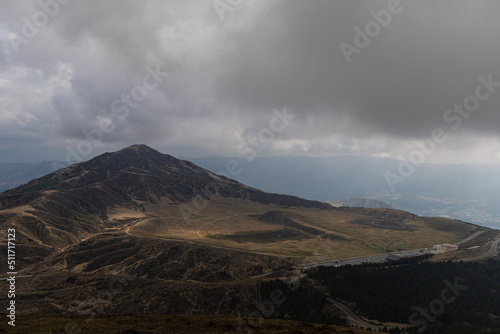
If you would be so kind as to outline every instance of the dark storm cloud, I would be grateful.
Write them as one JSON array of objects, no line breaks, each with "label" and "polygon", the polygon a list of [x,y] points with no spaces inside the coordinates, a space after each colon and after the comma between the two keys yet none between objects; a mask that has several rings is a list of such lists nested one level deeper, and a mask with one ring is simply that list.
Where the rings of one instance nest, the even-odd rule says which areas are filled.
[{"label": "dark storm cloud", "polygon": [[[345,42],[354,45],[355,27],[363,29],[366,23],[374,19],[369,12],[387,9],[387,1],[352,2],[338,1],[309,1],[282,1],[250,33],[234,36],[235,52],[227,63],[234,67],[220,82],[227,94],[241,104],[264,107],[284,103],[290,106],[296,106],[296,110],[317,113],[327,121],[334,123],[339,115],[346,115],[352,119],[350,130],[360,136],[378,134],[400,137],[426,137],[434,127],[443,126],[443,113],[455,103],[462,103],[464,98],[474,93],[478,76],[492,73],[494,80],[500,82],[500,73],[497,63],[500,58],[500,50],[493,41],[500,28],[494,13],[499,9],[500,4],[492,2],[451,2],[421,1],[417,2],[401,1],[402,12],[392,16],[390,23],[358,54],[354,54],[349,65],[338,44]],[[496,111],[500,98],[499,93],[482,104],[477,114],[468,120],[467,128],[472,131],[498,133],[498,123],[500,116]]]},{"label": "dark storm cloud", "polygon": [[[74,0],[59,6],[58,13],[16,52],[11,48],[14,36],[22,36],[23,27],[41,7],[37,1],[5,1],[0,12],[0,63],[4,81],[0,81],[1,129],[31,134],[25,139],[38,138],[46,145],[75,145],[86,138],[83,132],[98,129],[103,120],[113,122],[113,130],[103,136],[99,147],[146,142],[178,153],[189,152],[196,155],[235,154],[240,143],[269,125],[274,109],[286,109],[296,117],[268,149],[275,153],[368,154],[395,156],[408,148],[407,142],[428,138],[435,127],[444,128],[453,139],[444,146],[459,153],[469,145],[485,145],[498,139],[500,90],[481,103],[478,109],[455,131],[442,119],[445,111],[474,93],[480,76],[500,82],[500,50],[495,43],[500,26],[496,16],[500,3],[493,1],[401,1],[388,23],[347,61],[340,44],[356,45],[356,26],[364,32],[367,23],[375,20],[371,12],[380,13],[396,1],[266,0],[248,0],[226,12],[222,22],[211,1],[92,1]],[[113,116],[112,105],[118,99],[121,107],[136,87],[142,85],[150,67],[169,74],[124,119]]]}]

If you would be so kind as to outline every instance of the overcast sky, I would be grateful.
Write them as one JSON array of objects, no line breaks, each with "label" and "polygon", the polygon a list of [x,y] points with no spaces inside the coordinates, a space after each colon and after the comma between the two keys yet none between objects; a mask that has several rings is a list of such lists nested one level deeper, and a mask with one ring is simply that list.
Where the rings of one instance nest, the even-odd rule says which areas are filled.
[{"label": "overcast sky", "polygon": [[[425,162],[465,162],[500,163],[500,50],[498,46],[500,1],[443,0],[412,1],[280,0],[119,0],[96,1],[84,0],[3,0],[0,4],[0,162],[65,160],[69,152],[76,152],[83,161],[106,151],[114,151],[130,144],[143,143],[175,156],[194,157],[216,155],[248,157],[252,148],[260,155],[295,155],[326,156],[350,154],[408,159],[415,150],[425,152]],[[454,104],[467,106],[453,110]]]}]

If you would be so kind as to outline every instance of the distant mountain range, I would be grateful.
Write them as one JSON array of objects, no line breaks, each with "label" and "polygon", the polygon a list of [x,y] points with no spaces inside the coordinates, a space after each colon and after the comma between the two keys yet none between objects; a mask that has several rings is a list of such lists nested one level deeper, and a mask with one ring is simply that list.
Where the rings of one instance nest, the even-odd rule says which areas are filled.
[{"label": "distant mountain range", "polygon": [[0,192],[13,188],[50,173],[63,166],[68,166],[61,161],[45,161],[38,163],[0,163]]},{"label": "distant mountain range", "polygon": [[290,194],[304,198],[322,201],[340,200],[360,197],[383,201],[392,207],[425,216],[439,216],[459,219],[490,227],[500,227],[500,165],[458,164],[439,165],[435,164],[425,164],[415,167],[414,173],[402,182],[397,183],[392,190],[385,177],[386,172],[397,174],[401,164],[398,160],[352,156],[324,157],[278,156],[274,157],[258,157],[249,162],[245,159],[226,157],[212,157],[193,159],[187,159],[215,173],[226,171],[228,162],[237,160],[239,173],[232,176],[236,180],[265,191]]}]

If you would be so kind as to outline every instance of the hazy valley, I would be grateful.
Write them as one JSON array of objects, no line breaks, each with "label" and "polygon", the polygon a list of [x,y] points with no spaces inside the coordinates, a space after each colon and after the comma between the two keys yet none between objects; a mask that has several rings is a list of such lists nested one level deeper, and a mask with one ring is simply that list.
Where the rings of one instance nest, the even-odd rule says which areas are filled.
[{"label": "hazy valley", "polygon": [[189,160],[211,171],[225,171],[227,163],[236,160],[241,167],[239,174],[232,176],[237,180],[253,187],[267,191],[289,194],[309,199],[323,201],[338,201],[351,198],[367,198],[381,201],[392,207],[419,215],[432,217],[437,216],[452,218],[496,228],[500,227],[500,200],[497,190],[500,186],[497,175],[500,169],[499,165],[451,164],[425,164],[415,167],[413,173],[402,182],[395,182],[392,190],[385,176],[388,172],[397,175],[402,161],[390,159],[351,156],[325,157],[280,156],[282,157],[258,157],[249,161],[245,158],[208,157]]}]

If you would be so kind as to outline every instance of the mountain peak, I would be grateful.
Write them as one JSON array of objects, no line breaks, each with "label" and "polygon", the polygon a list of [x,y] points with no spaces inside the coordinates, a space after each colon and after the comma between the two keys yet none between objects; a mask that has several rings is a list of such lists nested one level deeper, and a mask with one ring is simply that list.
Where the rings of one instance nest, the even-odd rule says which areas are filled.
[{"label": "mountain peak", "polygon": [[135,170],[139,169],[144,171],[148,171],[160,169],[168,170],[172,167],[180,167],[185,165],[185,162],[174,157],[160,152],[144,144],[136,144],[124,148],[118,151],[103,154],[81,164],[81,167],[85,170],[107,169],[124,171],[132,169]]},{"label": "mountain peak", "polygon": [[108,153],[111,157],[113,156],[117,156],[124,155],[129,157],[134,156],[140,156],[144,158],[149,157],[158,156],[156,157],[164,156],[172,158],[174,158],[170,156],[162,153],[144,144],[136,144],[124,148],[118,151],[110,153]]},{"label": "mountain peak", "polygon": [[161,153],[144,144],[135,144],[124,148],[114,153],[125,152],[130,152],[134,151],[136,152],[141,151],[148,152],[152,152]]}]

